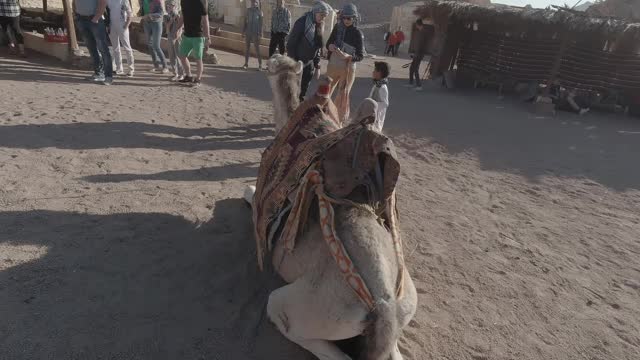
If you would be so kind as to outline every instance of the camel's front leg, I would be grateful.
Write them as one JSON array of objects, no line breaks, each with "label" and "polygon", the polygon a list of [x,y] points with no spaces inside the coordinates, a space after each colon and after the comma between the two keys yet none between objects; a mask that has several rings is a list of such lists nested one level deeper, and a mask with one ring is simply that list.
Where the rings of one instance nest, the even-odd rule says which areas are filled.
[{"label": "camel's front leg", "polygon": [[302,347],[317,357],[322,360],[351,360],[351,358],[343,352],[333,343],[327,340],[323,340],[323,332],[327,330],[317,328],[318,324],[312,317],[320,315],[314,309],[308,309],[304,310],[304,306],[299,306],[299,304],[309,304],[305,300],[306,294],[300,292],[306,289],[298,284],[294,283],[276,290],[270,295],[267,307],[267,313],[269,318],[286,338]]},{"label": "camel's front leg", "polygon": [[252,185],[250,185],[245,189],[244,196],[243,196],[246,202],[250,205],[252,205],[253,201],[253,198],[256,191],[256,187]]},{"label": "camel's front leg", "polygon": [[391,356],[391,360],[403,360],[403,357],[399,350],[397,341]]}]

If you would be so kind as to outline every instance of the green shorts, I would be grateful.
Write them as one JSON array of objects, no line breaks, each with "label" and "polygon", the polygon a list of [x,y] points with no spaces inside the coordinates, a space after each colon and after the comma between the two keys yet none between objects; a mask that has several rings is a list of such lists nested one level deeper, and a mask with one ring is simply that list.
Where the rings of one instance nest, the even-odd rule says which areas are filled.
[{"label": "green shorts", "polygon": [[193,58],[199,60],[203,58],[204,49],[205,43],[205,37],[191,37],[183,36],[179,50],[180,56],[187,57],[193,54]]}]

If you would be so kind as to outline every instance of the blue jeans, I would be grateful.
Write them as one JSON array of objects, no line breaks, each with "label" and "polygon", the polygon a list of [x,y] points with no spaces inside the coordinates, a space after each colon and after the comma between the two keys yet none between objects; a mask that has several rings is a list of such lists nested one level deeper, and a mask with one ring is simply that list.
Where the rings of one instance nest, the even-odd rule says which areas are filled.
[{"label": "blue jeans", "polygon": [[94,71],[95,75],[103,75],[108,78],[113,77],[113,66],[108,44],[105,24],[101,18],[97,24],[91,21],[90,17],[82,17],[78,16],[77,23],[83,35],[84,40],[94,63]]},{"label": "blue jeans", "polygon": [[161,48],[161,42],[162,30],[163,26],[161,21],[154,21],[144,20],[144,31],[147,41],[151,55],[153,63],[155,68],[166,68],[166,59],[164,54]]}]

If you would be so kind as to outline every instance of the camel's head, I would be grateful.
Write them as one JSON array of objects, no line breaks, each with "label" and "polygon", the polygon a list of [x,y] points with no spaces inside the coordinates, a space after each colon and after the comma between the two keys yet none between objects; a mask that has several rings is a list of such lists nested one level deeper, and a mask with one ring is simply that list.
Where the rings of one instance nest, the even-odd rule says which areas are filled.
[{"label": "camel's head", "polygon": [[268,64],[268,76],[274,76],[286,73],[298,75],[300,78],[301,76],[304,64],[300,61],[296,62],[296,61],[289,57],[276,53],[269,59]]},{"label": "camel's head", "polygon": [[281,129],[299,105],[299,99],[301,79],[304,65],[299,60],[298,62],[286,56],[276,54],[269,59],[267,67],[267,74],[274,97],[273,100],[275,110],[274,117],[277,132]]}]

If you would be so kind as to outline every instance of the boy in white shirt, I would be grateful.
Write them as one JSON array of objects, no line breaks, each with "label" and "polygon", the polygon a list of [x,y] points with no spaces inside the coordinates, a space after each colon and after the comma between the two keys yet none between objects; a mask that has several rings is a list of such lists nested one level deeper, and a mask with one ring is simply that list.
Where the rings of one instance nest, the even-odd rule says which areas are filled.
[{"label": "boy in white shirt", "polygon": [[378,132],[382,134],[382,130],[386,116],[386,112],[389,106],[388,78],[390,74],[390,67],[388,63],[384,62],[375,62],[374,66],[373,77],[374,85],[370,93],[369,97],[378,103],[376,120],[372,127]]},{"label": "boy in white shirt", "polygon": [[122,62],[121,47],[123,48],[127,58],[128,68],[127,77],[133,77],[134,73],[134,61],[133,50],[130,44],[129,27],[132,21],[132,9],[129,0],[107,0],[107,5],[109,9],[110,19],[110,30],[109,37],[112,44],[113,56],[115,63],[115,73],[118,75],[125,75]]}]

